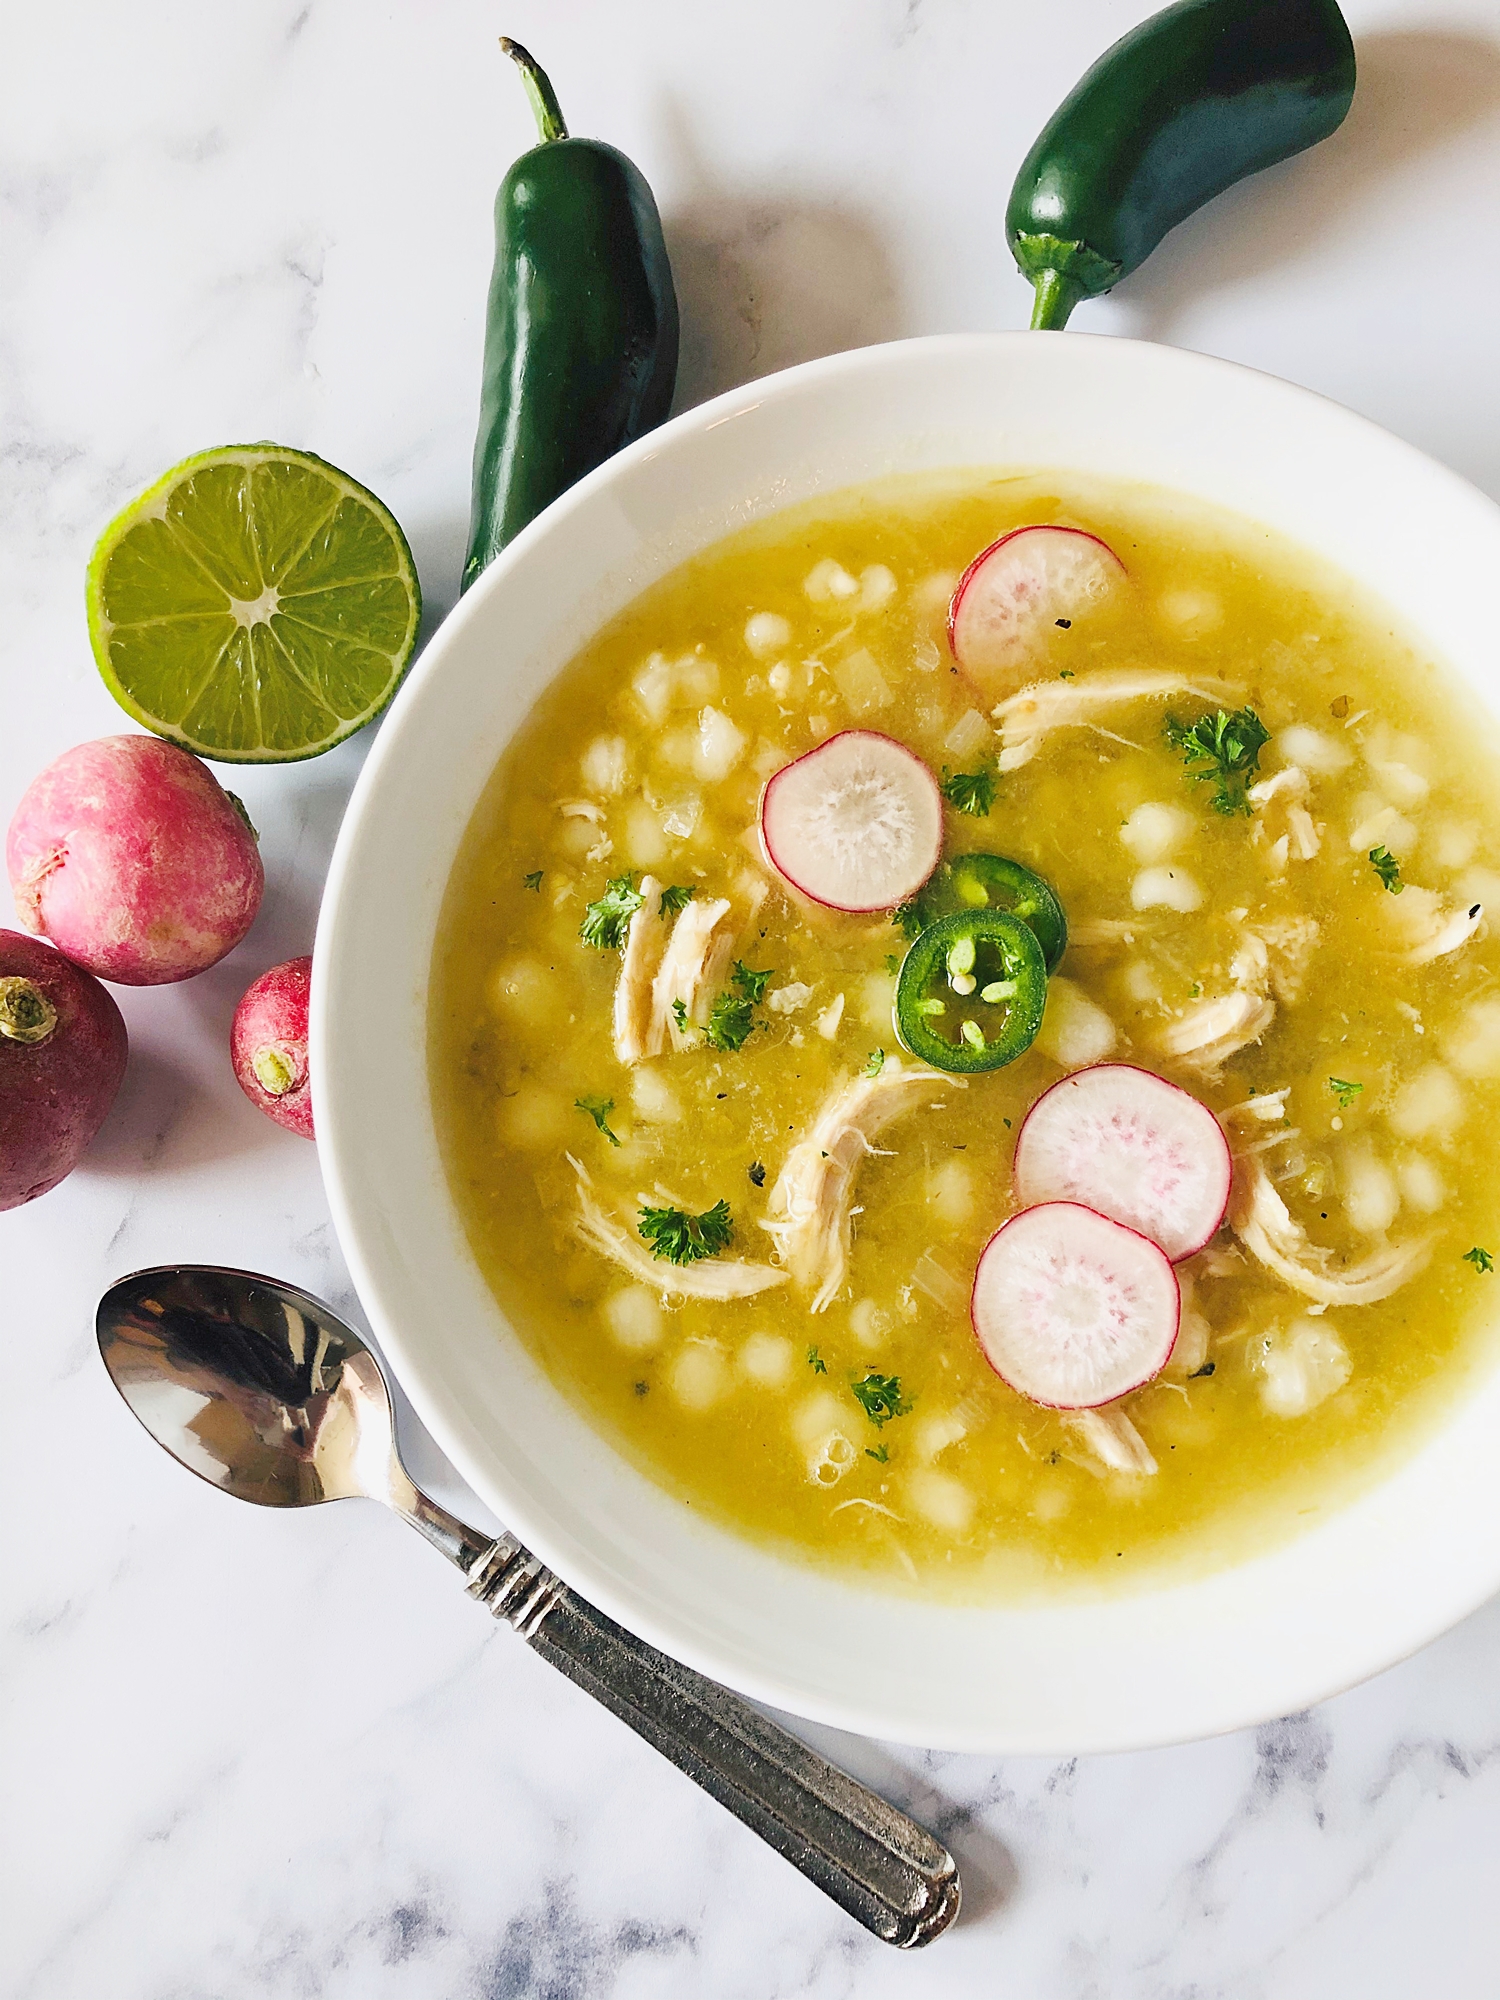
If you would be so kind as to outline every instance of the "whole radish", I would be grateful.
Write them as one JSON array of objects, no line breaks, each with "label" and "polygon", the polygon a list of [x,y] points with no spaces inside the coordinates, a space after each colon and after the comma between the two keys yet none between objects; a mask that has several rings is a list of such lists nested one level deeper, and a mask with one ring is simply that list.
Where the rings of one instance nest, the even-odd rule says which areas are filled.
[{"label": "whole radish", "polygon": [[246,935],[259,907],[265,879],[254,832],[239,802],[222,788],[202,760],[176,745],[150,735],[123,735],[85,743],[65,753],[34,780],[16,810],[7,839],[7,863],[18,912],[27,930],[50,939],[64,955],[98,977],[131,986],[169,983],[191,977],[217,962]]},{"label": "whole radish", "polygon": [[47,945],[9,929],[0,929],[0,1210],[14,1208],[49,1191],[72,1171],[97,1133],[117,1095],[126,1064],[128,1035],[119,1009],[102,985]]},{"label": "whole radish", "polygon": [[236,1009],[231,1029],[231,1055],[236,1077],[249,1099],[278,1124],[308,1139],[315,1138],[308,1061],[308,1005],[312,959],[306,955],[271,968],[249,987]]}]

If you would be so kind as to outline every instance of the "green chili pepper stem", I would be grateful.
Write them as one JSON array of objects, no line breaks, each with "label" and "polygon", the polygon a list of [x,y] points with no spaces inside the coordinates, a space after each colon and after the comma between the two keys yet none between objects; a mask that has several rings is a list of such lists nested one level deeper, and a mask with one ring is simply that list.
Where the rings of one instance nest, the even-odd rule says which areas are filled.
[{"label": "green chili pepper stem", "polygon": [[569,137],[568,129],[555,92],[546,73],[523,46],[509,38],[501,36],[500,49],[518,65],[536,119],[540,141],[546,143],[563,140]]},{"label": "green chili pepper stem", "polygon": [[1049,269],[1037,274],[1034,279],[1035,292],[1030,330],[1061,330],[1065,327],[1073,309],[1087,294],[1086,288],[1060,271]]}]

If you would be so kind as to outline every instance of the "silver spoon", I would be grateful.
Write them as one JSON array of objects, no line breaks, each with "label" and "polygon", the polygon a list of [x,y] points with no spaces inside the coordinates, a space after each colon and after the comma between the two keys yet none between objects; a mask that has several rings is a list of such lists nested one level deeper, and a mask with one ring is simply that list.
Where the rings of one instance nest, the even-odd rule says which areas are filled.
[{"label": "silver spoon", "polygon": [[508,1533],[494,1540],[460,1522],[414,1487],[398,1455],[388,1388],[373,1352],[326,1305],[295,1287],[253,1274],[207,1266],[169,1266],[136,1273],[114,1284],[99,1303],[96,1326],[99,1348],[117,1390],[155,1440],[194,1473],[241,1499],[279,1508],[361,1496],[379,1500],[401,1515],[467,1575],[469,1593],[517,1630],[536,1651],[614,1713],[751,1828],[876,1937],[903,1949],[926,1944],[946,1930],[959,1912],[960,1880],[951,1854],[913,1821],[827,1762],[733,1694],[639,1641],[573,1593]]}]

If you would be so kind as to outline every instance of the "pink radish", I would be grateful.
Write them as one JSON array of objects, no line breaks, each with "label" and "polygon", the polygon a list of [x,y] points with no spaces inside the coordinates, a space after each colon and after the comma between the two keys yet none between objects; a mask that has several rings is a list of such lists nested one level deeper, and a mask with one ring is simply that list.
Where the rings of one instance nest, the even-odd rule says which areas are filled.
[{"label": "pink radish", "polygon": [[914,895],[932,873],[940,857],[943,828],[941,791],[930,769],[915,753],[890,737],[870,731],[845,730],[773,775],[764,787],[760,807],[760,836],[767,861],[796,889],[821,904],[855,913],[889,910]]},{"label": "pink radish", "polygon": [[221,787],[204,762],[178,745],[147,735],[123,735],[84,743],[65,753],[37,777],[23,795],[9,829],[6,854],[16,905],[24,925],[99,978],[132,986],[168,983],[191,977],[217,962],[243,938],[258,911],[265,881],[255,835],[239,801]]},{"label": "pink radish", "polygon": [[1016,691],[1040,666],[1039,656],[1049,635],[1068,629],[1107,598],[1126,574],[1122,563],[1104,541],[1081,530],[1052,526],[1031,526],[1011,531],[977,556],[960,578],[949,609],[949,644],[959,666],[987,697],[998,700]]},{"label": "pink radish", "polygon": [[989,1363],[1010,1386],[1039,1404],[1060,1409],[1084,1409],[1111,1402],[1152,1379],[1170,1358],[1179,1327],[1181,1299],[1175,1272],[1160,1248],[1136,1232],[1076,1203],[1055,1202],[1024,1209],[1001,1227],[981,1253],[973,1288],[970,1313],[976,1335]]},{"label": "pink radish", "polygon": [[231,1027],[231,1057],[237,1079],[248,1098],[272,1120],[306,1139],[315,1138],[308,1064],[308,1007],[312,959],[305,956],[271,968],[248,988],[237,1007]]},{"label": "pink radish", "polygon": [[119,1009],[104,987],[49,945],[8,929],[0,929],[0,1210],[9,1210],[48,1192],[73,1170],[103,1123],[119,1090],[127,1059],[127,1031]]},{"label": "pink radish", "polygon": [[1213,1112],[1193,1096],[1159,1076],[1129,1065],[1107,1064],[1081,1070],[1056,1083],[1035,1102],[1021,1128],[1014,1160],[1015,1190],[1023,1204],[1062,1201],[1079,1202],[1151,1239],[1176,1263],[1202,1249],[1221,1224],[1229,1198],[1233,1164],[1227,1140]]}]

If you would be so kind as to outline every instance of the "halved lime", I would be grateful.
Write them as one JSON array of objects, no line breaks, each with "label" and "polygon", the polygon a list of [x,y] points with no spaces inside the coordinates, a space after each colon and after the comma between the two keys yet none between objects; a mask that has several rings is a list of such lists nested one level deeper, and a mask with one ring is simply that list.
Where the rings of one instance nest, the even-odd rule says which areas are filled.
[{"label": "halved lime", "polygon": [[364,487],[314,455],[262,442],[207,451],[180,463],[121,513],[100,538],[88,570],[87,593],[90,634],[101,675],[120,705],[149,729],[215,761],[278,763],[326,752],[373,719],[394,694],[415,644],[421,606],[418,578],[407,541],[391,513]]}]

